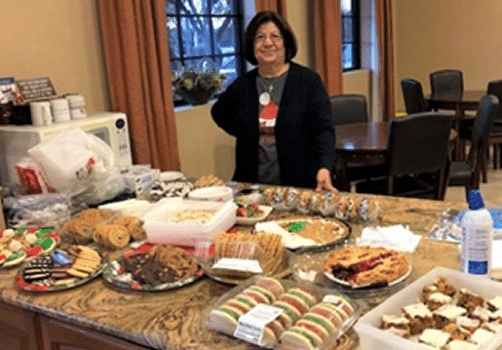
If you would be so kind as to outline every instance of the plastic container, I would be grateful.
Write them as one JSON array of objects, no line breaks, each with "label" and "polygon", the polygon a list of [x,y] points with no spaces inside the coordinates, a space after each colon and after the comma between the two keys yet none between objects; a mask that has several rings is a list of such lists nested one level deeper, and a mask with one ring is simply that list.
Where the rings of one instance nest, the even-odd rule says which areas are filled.
[{"label": "plastic container", "polygon": [[268,257],[258,244],[253,242],[230,242],[225,244],[225,251],[217,251],[211,252],[213,247],[211,242],[205,242],[199,241],[195,247],[196,257],[199,263],[209,275],[213,277],[234,278],[248,278],[254,275],[263,273],[264,272]]},{"label": "plastic container", "polygon": [[[386,300],[382,303],[361,317],[354,327],[359,336],[361,349],[396,350],[420,350],[425,348],[418,342],[406,339],[379,328],[382,315],[400,314],[401,307],[408,305],[413,304],[422,293],[422,288],[426,285],[430,284],[439,277],[446,277],[457,289],[465,288],[488,300],[492,299],[496,296],[502,296],[502,284],[486,279],[481,279],[467,275],[461,272],[442,267],[438,267],[418,279]],[[502,332],[498,332],[490,341],[479,348],[481,350],[494,350],[498,348],[502,342]]]},{"label": "plastic container", "polygon": [[[215,236],[218,232],[227,230],[235,224],[236,220],[236,206],[232,201],[226,202],[187,200],[177,197],[173,198],[166,198],[160,201],[147,211],[141,218],[144,222],[144,228],[146,232],[148,241],[154,243],[164,243],[178,245],[195,246],[197,241],[213,241]],[[210,212],[213,216],[206,222],[198,221],[187,221],[181,222],[176,219],[177,215],[185,211],[203,211]]]},{"label": "plastic container", "polygon": [[478,189],[469,191],[469,209],[465,214],[461,222],[462,232],[462,250],[461,267],[462,271],[471,275],[489,277],[491,268],[492,254],[493,222],[489,211],[485,208],[482,197]]},{"label": "plastic container", "polygon": [[[275,328],[276,337],[272,337],[264,331],[260,342],[248,341],[264,348],[283,350],[293,350],[312,349],[312,347],[289,343],[286,341],[297,338],[285,336],[285,332],[294,328],[311,329],[312,322],[318,321],[315,315],[323,315],[320,319],[332,324],[337,324],[325,337],[321,343],[316,345],[314,349],[321,350],[334,348],[337,339],[349,329],[361,314],[364,307],[361,302],[355,302],[345,295],[336,291],[324,289],[311,284],[275,279],[282,287],[282,291],[277,289],[273,283],[266,282],[262,284],[258,281],[263,280],[264,276],[254,276],[240,284],[221,297],[206,316],[206,326],[210,329],[232,336],[238,335],[238,328],[244,320],[242,316],[247,316],[252,310],[252,300],[257,300],[264,295],[269,295],[269,301],[258,303],[258,305],[265,304],[278,308],[281,303],[280,309],[287,310],[297,310],[302,309],[302,313],[295,311],[293,317],[290,311],[281,311],[279,316],[266,324],[265,328],[273,328],[269,325],[277,322],[287,327]],[[220,307],[230,306],[230,312],[236,312],[240,315],[239,322],[226,317],[219,312]],[[326,308],[321,312],[314,311],[321,303],[333,305],[331,307],[341,311],[326,312]],[[298,298],[295,290],[305,291],[314,299]],[[298,304],[298,300],[303,300],[303,303]],[[255,336],[254,341],[260,338]],[[252,299],[250,305],[248,299]],[[247,303],[248,307],[241,303]],[[311,318],[312,313],[316,314]]]}]

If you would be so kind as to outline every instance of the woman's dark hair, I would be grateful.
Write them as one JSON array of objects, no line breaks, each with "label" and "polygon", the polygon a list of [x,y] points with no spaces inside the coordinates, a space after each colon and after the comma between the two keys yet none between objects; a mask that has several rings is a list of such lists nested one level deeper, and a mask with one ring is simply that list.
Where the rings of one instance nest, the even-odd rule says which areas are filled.
[{"label": "woman's dark hair", "polygon": [[278,13],[271,11],[263,11],[256,14],[250,22],[246,30],[244,46],[245,55],[245,59],[255,66],[258,63],[254,54],[254,44],[257,31],[260,26],[265,23],[272,22],[277,26],[281,33],[283,39],[285,50],[285,59],[287,63],[297,54],[297,45],[295,36],[290,26]]}]

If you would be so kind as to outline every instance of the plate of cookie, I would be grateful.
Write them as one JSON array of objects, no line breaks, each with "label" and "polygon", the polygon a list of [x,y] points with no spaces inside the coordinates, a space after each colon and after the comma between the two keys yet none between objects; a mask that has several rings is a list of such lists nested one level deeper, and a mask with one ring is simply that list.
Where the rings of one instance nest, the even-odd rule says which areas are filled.
[{"label": "plate of cookie", "polygon": [[295,218],[257,223],[254,228],[254,232],[264,232],[277,234],[282,237],[282,244],[288,249],[297,253],[318,252],[332,249],[338,246],[347,240],[351,232],[351,228],[348,224],[341,220],[333,218],[309,217],[299,217]]},{"label": "plate of cookie", "polygon": [[335,282],[340,285],[352,288],[371,288],[386,287],[394,285],[406,279],[411,273],[412,267],[405,255],[397,251],[381,247],[359,246],[348,246],[336,250],[327,255],[324,261],[323,267],[324,275],[330,280]]},{"label": "plate of cookie", "polygon": [[24,228],[7,229],[0,232],[0,268],[7,268],[19,265],[26,260],[31,260],[41,255],[48,254],[54,250],[60,242],[60,236],[56,234],[52,228],[30,227]]},{"label": "plate of cookie", "polygon": [[172,289],[179,288],[192,283],[202,277],[205,273],[193,256],[189,252],[177,247],[165,244],[154,245],[150,244],[145,244],[133,250],[127,252],[115,259],[108,261],[103,271],[103,278],[110,284],[121,289],[136,291],[164,291]]},{"label": "plate of cookie", "polygon": [[24,264],[21,268],[16,276],[16,284],[20,289],[33,292],[43,292],[64,290],[76,287],[86,283],[96,277],[102,272],[104,259],[107,254],[101,254],[97,251],[89,247],[81,245],[74,245],[64,249],[58,249],[50,254],[39,256]]}]

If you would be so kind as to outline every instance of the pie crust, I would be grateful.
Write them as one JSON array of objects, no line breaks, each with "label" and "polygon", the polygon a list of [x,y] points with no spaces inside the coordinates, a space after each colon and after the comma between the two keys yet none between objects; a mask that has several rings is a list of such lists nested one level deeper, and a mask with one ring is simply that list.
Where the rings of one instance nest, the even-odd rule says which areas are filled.
[{"label": "pie crust", "polygon": [[339,249],[329,254],[324,261],[324,271],[335,278],[349,283],[352,285],[366,285],[385,281],[389,283],[395,281],[409,273],[410,269],[410,265],[406,257],[401,253],[397,251],[379,247],[357,246],[352,246]]}]

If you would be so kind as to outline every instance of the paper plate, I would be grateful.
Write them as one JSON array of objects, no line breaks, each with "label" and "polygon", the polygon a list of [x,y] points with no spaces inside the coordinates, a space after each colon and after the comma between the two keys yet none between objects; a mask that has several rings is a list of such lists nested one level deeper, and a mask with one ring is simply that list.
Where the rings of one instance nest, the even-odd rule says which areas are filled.
[{"label": "paper plate", "polygon": [[159,176],[160,180],[166,182],[175,181],[180,179],[184,177],[183,173],[175,171],[164,171],[166,172],[161,172]]}]

